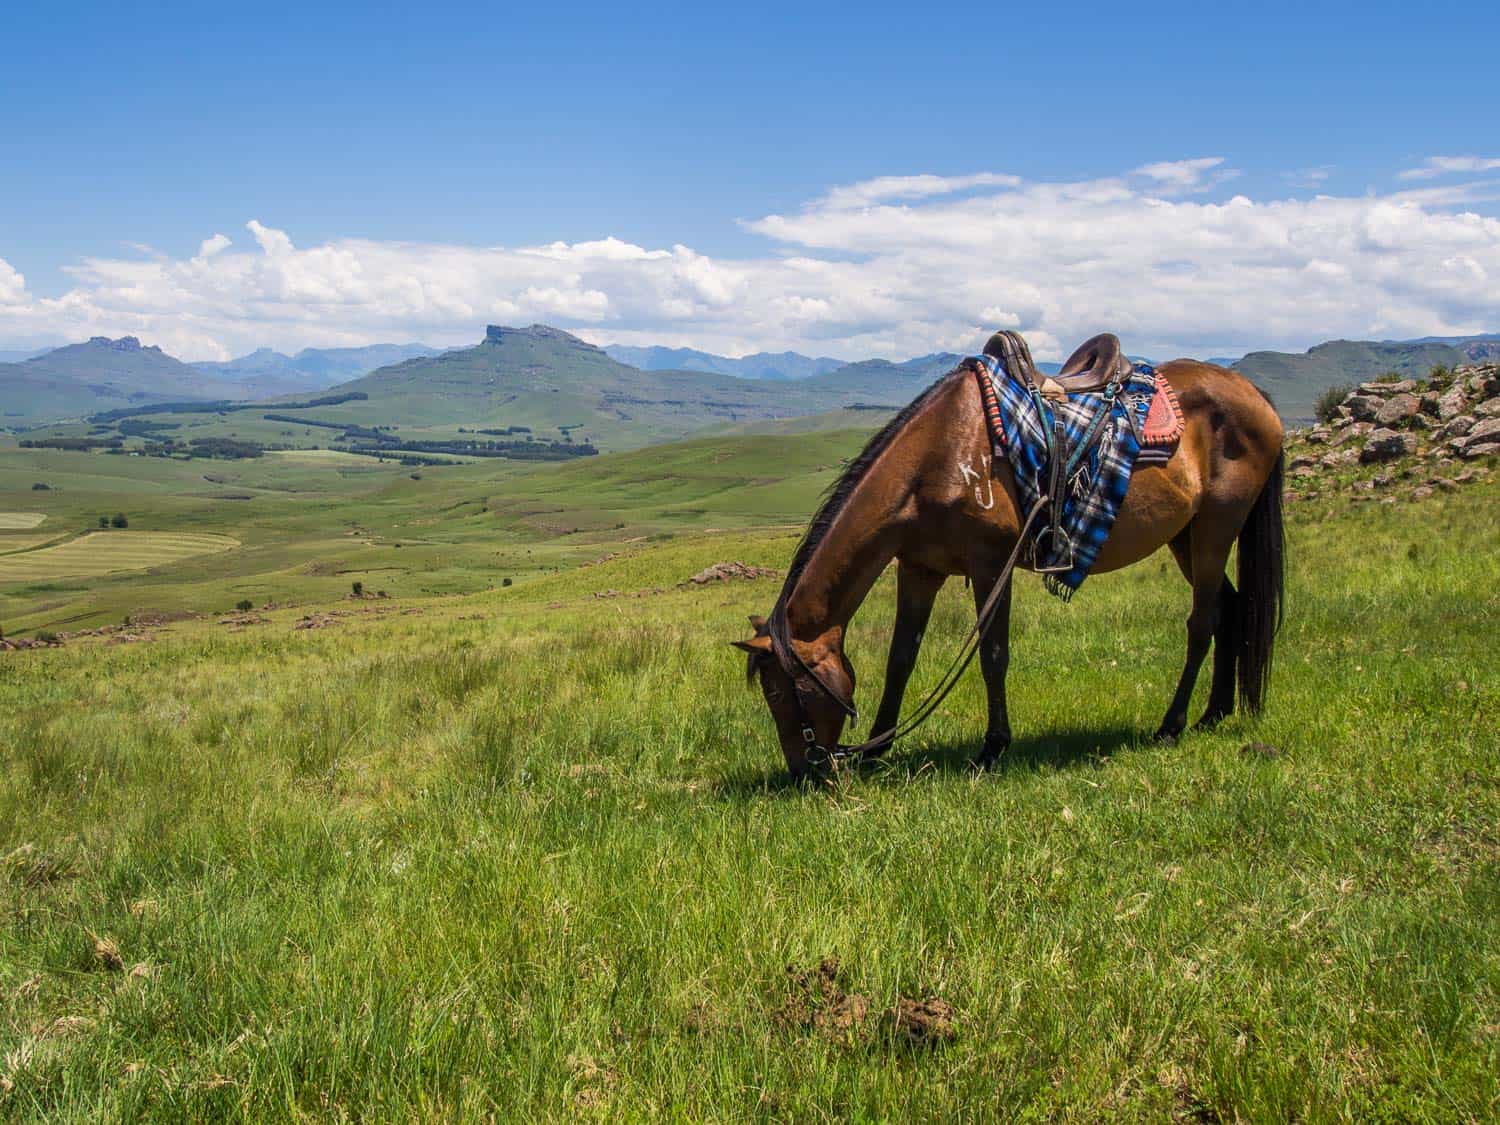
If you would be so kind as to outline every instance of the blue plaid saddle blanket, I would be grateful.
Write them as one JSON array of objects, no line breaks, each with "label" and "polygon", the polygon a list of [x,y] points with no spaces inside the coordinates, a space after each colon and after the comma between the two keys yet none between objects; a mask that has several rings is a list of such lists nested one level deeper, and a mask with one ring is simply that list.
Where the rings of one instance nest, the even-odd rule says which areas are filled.
[{"label": "blue plaid saddle blanket", "polygon": [[[1138,363],[1114,393],[1085,393],[1056,398],[1035,393],[1026,383],[1010,374],[999,357],[984,355],[975,358],[993,393],[984,395],[995,461],[1003,456],[1011,466],[1024,514],[1046,493],[1052,470],[1052,446],[1057,443],[1056,423],[1061,423],[1062,440],[1055,454],[1064,459],[1060,510],[1044,511],[1033,528],[1029,564],[1043,573],[1047,589],[1067,601],[1084,581],[1108,538],[1142,448],[1145,421],[1158,385],[1153,367]],[[1149,448],[1145,461],[1161,452]]]}]

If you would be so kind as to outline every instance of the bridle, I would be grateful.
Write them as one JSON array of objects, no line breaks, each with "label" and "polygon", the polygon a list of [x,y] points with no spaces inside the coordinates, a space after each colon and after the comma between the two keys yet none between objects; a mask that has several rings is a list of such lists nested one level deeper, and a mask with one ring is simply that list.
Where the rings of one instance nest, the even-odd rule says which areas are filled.
[{"label": "bridle", "polygon": [[858,720],[858,709],[829,683],[794,650],[786,624],[786,604],[791,591],[783,591],[767,623],[774,657],[792,682],[792,702],[803,743],[805,760],[816,770],[869,754],[916,730],[944,702],[973,660],[1001,604],[1034,522],[1050,501],[1045,496],[1038,499],[1024,519],[1014,547],[961,646],[941,680],[908,718],[885,732],[857,744],[826,746],[820,743],[806,705],[800,679],[808,678],[817,691],[838,705],[853,722]]}]

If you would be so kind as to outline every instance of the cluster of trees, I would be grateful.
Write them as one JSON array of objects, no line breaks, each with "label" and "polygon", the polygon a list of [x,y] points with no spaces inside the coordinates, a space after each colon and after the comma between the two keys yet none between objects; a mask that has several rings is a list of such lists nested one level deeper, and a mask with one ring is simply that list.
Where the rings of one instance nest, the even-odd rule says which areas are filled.
[{"label": "cluster of trees", "polygon": [[127,517],[122,513],[117,513],[111,516],[101,514],[98,518],[98,526],[102,529],[108,529],[112,528],[119,529],[127,528],[129,526]]},{"label": "cluster of trees", "polygon": [[22,439],[19,443],[20,448],[43,449],[51,449],[86,452],[96,449],[108,449],[117,450],[123,448],[123,438],[115,436],[110,438],[90,437],[56,437],[29,439]]}]

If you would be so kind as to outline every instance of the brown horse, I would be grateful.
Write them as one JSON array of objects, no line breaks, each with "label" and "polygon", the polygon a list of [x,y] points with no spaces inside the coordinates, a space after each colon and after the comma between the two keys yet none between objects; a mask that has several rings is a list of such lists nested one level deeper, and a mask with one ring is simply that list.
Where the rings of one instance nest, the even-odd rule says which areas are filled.
[{"label": "brown horse", "polygon": [[[876,740],[893,731],[936,595],[949,575],[971,579],[977,607],[985,605],[1018,542],[1024,518],[1008,463],[990,465],[991,443],[974,373],[963,364],[923,392],[870,440],[830,490],[795,553],[770,622],[754,617],[755,636],[735,646],[750,653],[749,674],[759,677],[790,772],[798,777],[817,764],[813,752],[835,747],[854,706],[855,672],[844,652],[845,628],[891,559],[897,561],[897,609],[883,695],[871,732]],[[1185,666],[1156,738],[1170,742],[1183,733],[1194,683],[1212,642],[1214,659],[1210,696],[1199,726],[1210,727],[1233,712],[1237,683],[1241,705],[1253,714],[1262,708],[1283,593],[1282,426],[1271,404],[1250,382],[1231,370],[1193,360],[1175,360],[1156,369],[1177,393],[1185,424],[1179,444],[1166,464],[1137,467],[1094,572],[1112,571],[1141,561],[1166,544],[1192,589]],[[1012,740],[1006,702],[1010,592],[1008,576],[978,649],[988,697],[988,726],[976,765],[991,764]],[[1227,558],[1238,540],[1238,590],[1226,575]],[[997,333],[985,350],[999,356],[1003,334]],[[988,467],[982,481],[973,470]]]}]

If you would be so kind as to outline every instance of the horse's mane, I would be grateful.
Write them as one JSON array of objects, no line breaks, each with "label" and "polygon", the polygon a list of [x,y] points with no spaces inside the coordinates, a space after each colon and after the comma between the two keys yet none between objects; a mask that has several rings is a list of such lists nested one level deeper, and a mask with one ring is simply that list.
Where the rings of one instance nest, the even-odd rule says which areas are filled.
[{"label": "horse's mane", "polygon": [[795,666],[789,659],[791,639],[786,618],[787,602],[811,559],[852,494],[874,464],[906,425],[959,368],[955,369],[929,386],[876,433],[825,492],[794,554],[783,585],[767,623],[775,655],[790,675]]}]

